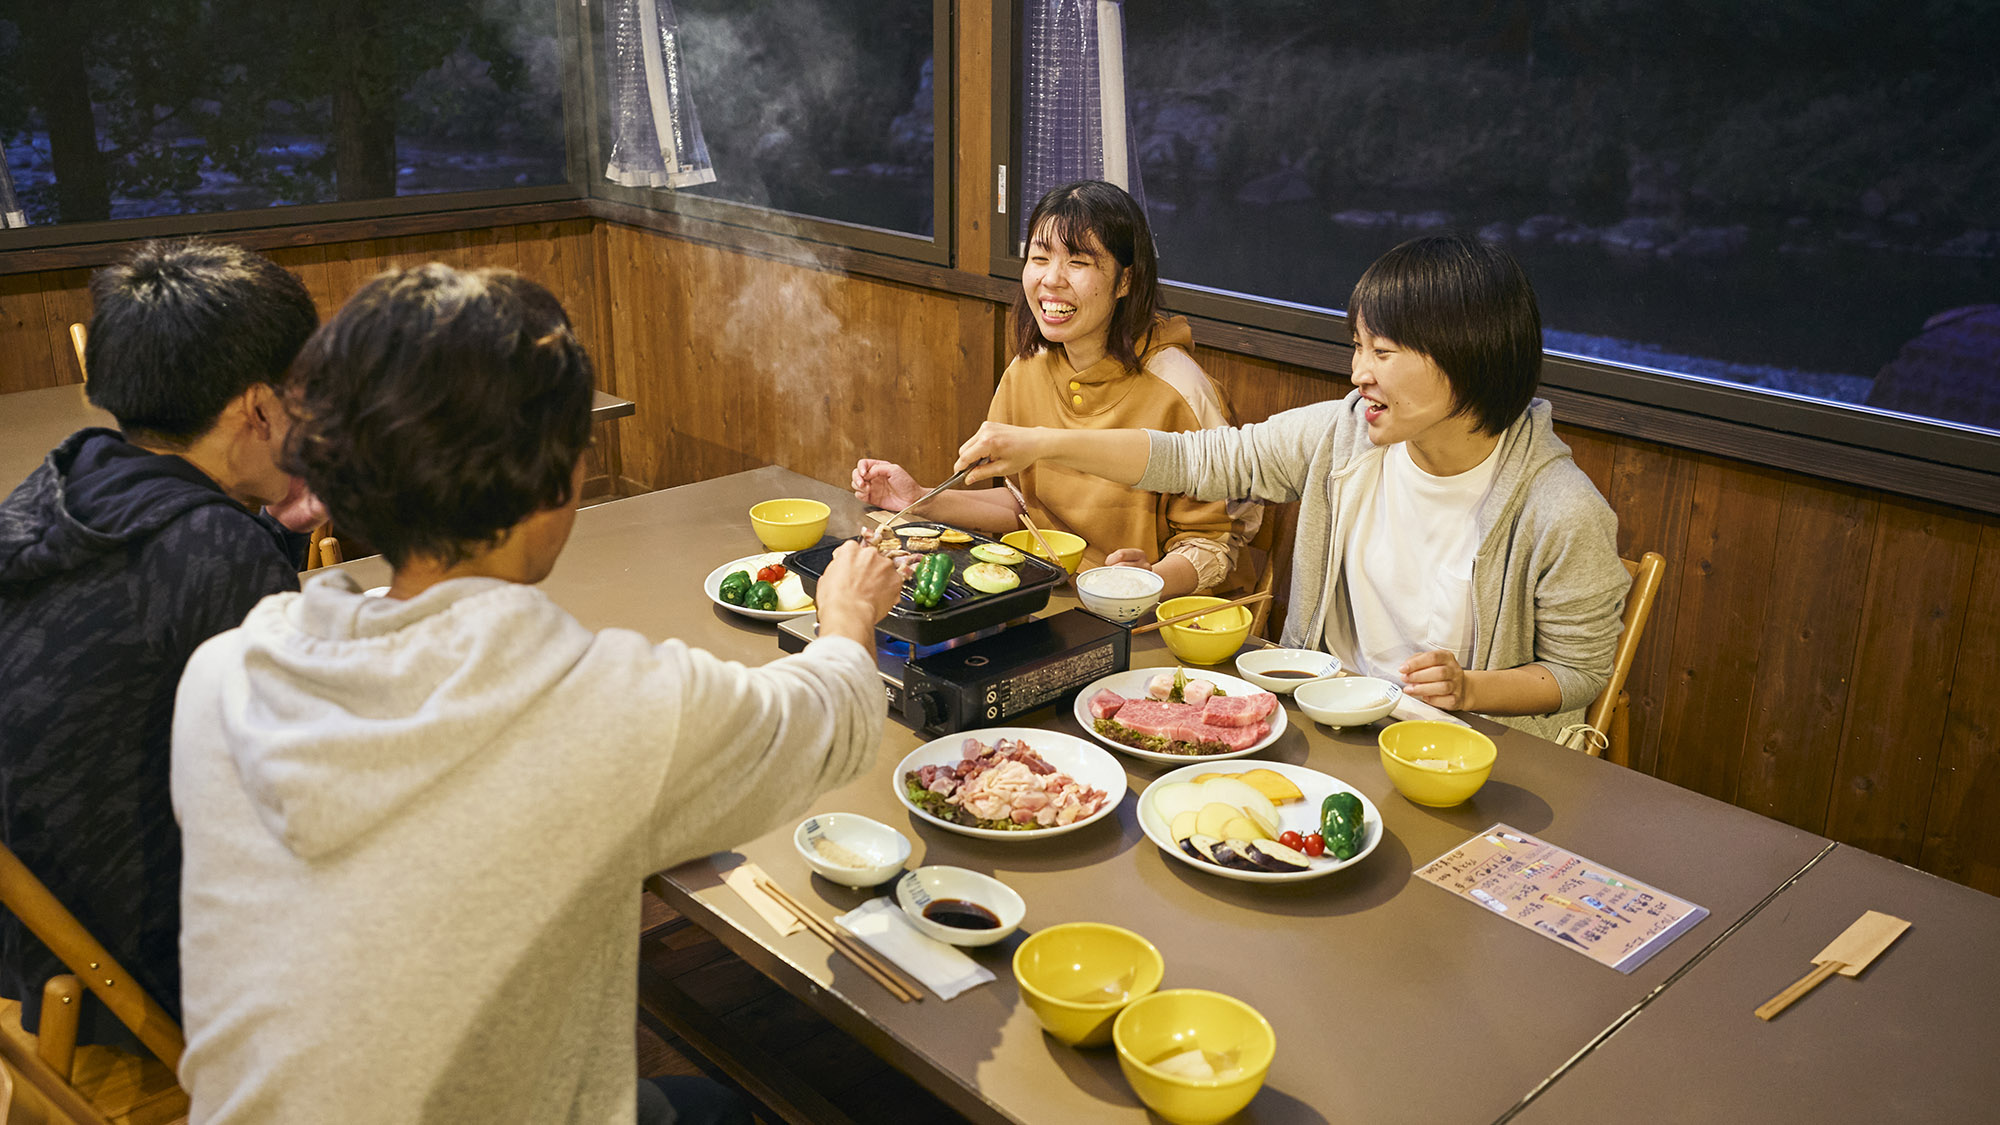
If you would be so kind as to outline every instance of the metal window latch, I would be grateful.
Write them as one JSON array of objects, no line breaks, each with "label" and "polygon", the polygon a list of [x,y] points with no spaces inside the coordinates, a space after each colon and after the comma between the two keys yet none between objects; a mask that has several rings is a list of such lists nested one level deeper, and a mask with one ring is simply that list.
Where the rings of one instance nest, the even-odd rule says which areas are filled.
[{"label": "metal window latch", "polygon": [[1008,169],[1006,165],[1002,164],[997,166],[996,196],[997,208],[997,214],[1007,214],[1007,207],[1008,191],[1007,187]]}]

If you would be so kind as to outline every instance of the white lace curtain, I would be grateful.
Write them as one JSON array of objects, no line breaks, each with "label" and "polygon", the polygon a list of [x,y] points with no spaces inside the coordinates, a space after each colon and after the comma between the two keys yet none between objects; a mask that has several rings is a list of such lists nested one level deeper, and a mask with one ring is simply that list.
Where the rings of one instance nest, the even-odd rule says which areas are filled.
[{"label": "white lace curtain", "polygon": [[0,145],[0,229],[26,227],[28,223],[17,198],[11,178],[4,159],[4,147]]},{"label": "white lace curtain", "polygon": [[1018,223],[1023,223],[1037,201],[1051,188],[1080,180],[1101,179],[1123,187],[1144,207],[1135,146],[1130,136],[1125,96],[1122,5],[1118,0],[1029,0],[1026,11],[1024,112],[1026,129]]},{"label": "white lace curtain", "polygon": [[605,63],[610,85],[613,139],[605,173],[606,179],[625,186],[682,188],[715,181],[715,175],[695,111],[689,88],[672,0],[608,0],[606,7]]}]

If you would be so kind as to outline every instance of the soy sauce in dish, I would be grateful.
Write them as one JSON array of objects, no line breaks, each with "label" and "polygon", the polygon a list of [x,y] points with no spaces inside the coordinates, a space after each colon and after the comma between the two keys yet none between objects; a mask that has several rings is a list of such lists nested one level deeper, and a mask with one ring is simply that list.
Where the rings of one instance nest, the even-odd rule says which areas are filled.
[{"label": "soy sauce in dish", "polygon": [[976,930],[997,928],[1000,924],[998,916],[987,908],[968,901],[956,899],[942,899],[931,902],[922,912],[925,918],[939,924],[956,928]]},{"label": "soy sauce in dish", "polygon": [[1310,671],[1294,669],[1274,669],[1258,673],[1268,678],[1283,679],[1303,679],[1316,678],[1325,674],[1320,671]]}]

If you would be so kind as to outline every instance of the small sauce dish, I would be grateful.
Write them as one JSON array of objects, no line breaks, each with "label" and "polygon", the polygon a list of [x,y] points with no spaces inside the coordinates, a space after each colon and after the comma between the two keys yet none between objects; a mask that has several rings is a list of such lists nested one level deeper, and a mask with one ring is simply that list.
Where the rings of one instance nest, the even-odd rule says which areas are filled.
[{"label": "small sauce dish", "polygon": [[1402,691],[1399,685],[1377,678],[1356,676],[1314,681],[1298,689],[1294,695],[1295,702],[1309,717],[1328,726],[1341,727],[1365,725],[1389,715],[1402,700]]},{"label": "small sauce dish", "polygon": [[1290,694],[1304,684],[1336,676],[1342,669],[1341,661],[1331,654],[1313,650],[1285,648],[1266,648],[1247,651],[1237,657],[1235,664],[1239,674],[1259,687],[1278,695]]},{"label": "small sauce dish", "polygon": [[1015,891],[1000,881],[962,867],[933,865],[905,873],[895,884],[895,900],[918,931],[934,939],[958,946],[981,946],[998,942],[1016,930],[1025,916],[1025,903]]},{"label": "small sauce dish", "polygon": [[794,831],[794,846],[810,869],[832,882],[851,887],[873,887],[888,881],[900,872],[912,853],[910,840],[895,828],[855,813],[825,813],[806,818]]}]

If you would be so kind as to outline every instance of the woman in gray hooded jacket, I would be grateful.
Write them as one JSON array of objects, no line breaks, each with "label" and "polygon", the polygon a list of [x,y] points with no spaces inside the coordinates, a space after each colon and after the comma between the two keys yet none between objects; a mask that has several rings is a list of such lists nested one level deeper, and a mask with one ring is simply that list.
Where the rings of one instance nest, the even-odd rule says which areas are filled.
[{"label": "woman in gray hooded jacket", "polygon": [[1173,434],[1136,430],[1074,434],[988,424],[961,448],[960,467],[987,459],[970,477],[983,480],[1044,459],[1148,490],[1301,504],[1284,643],[1326,648],[1354,670],[1403,682],[1407,694],[1439,707],[1483,712],[1550,739],[1580,716],[1608,681],[1629,577],[1618,559],[1615,516],[1553,431],[1548,403],[1534,398],[1541,364],[1541,327],[1533,291],[1518,264],[1504,251],[1457,234],[1406,241],[1369,267],[1349,300],[1355,390],[1344,398],[1292,410],[1244,427]]}]

